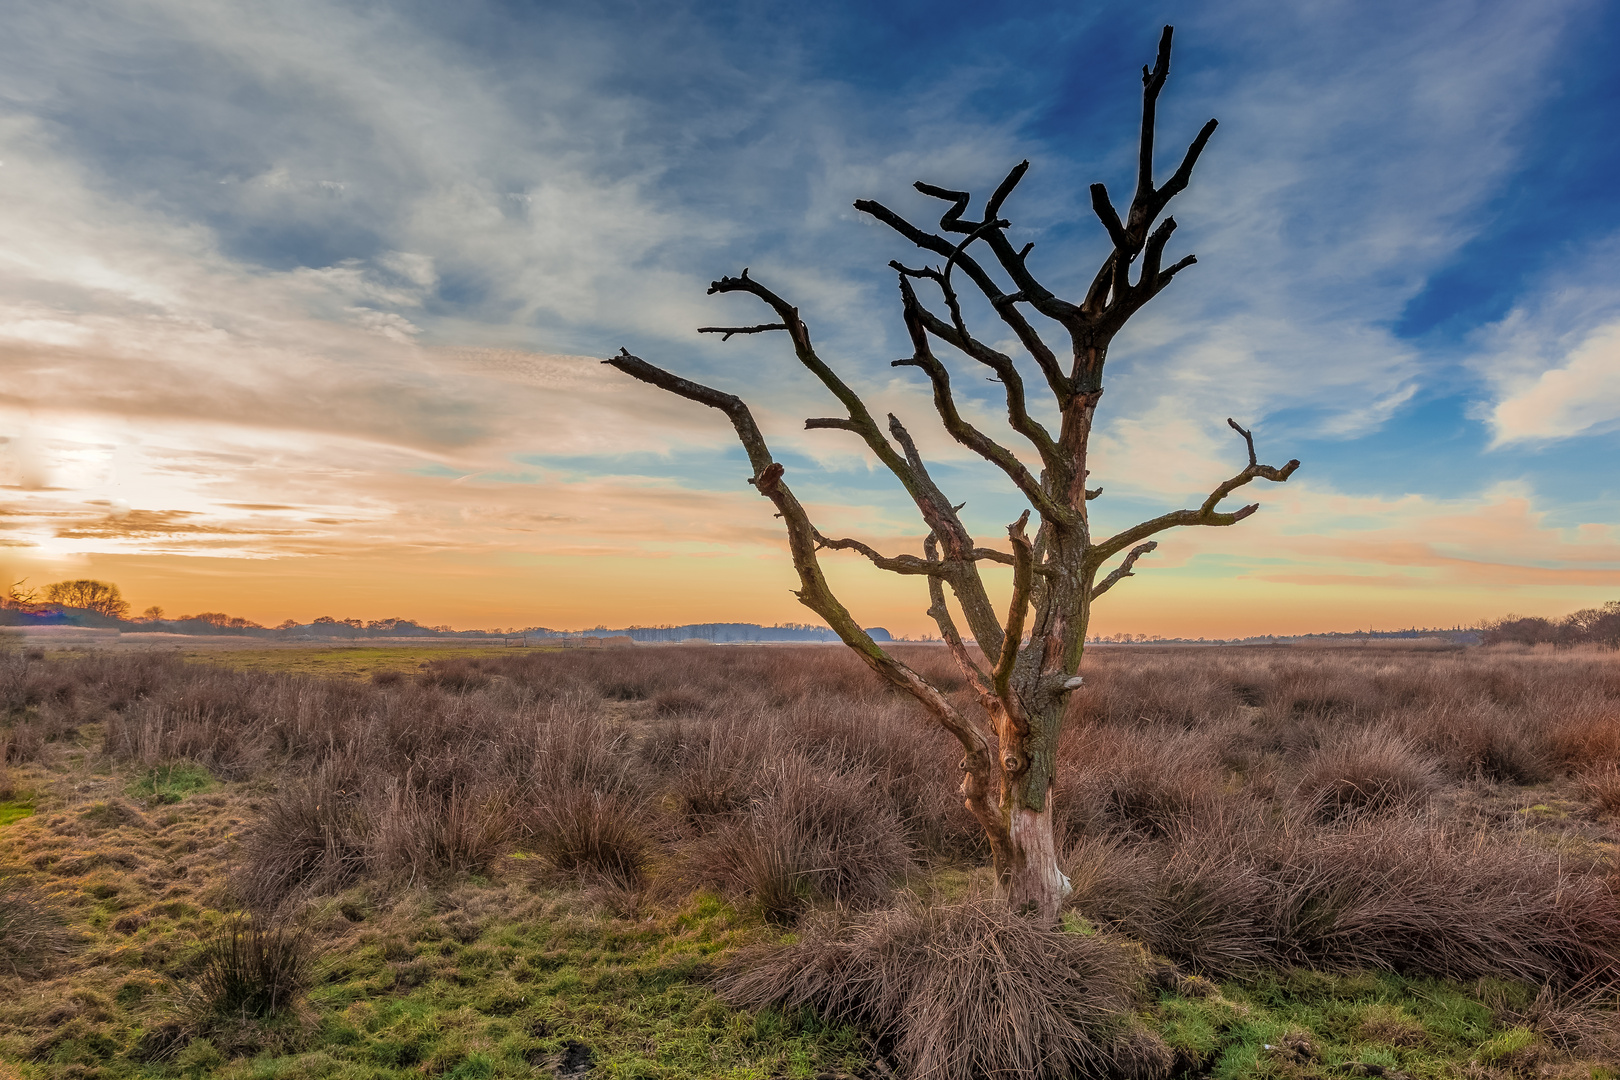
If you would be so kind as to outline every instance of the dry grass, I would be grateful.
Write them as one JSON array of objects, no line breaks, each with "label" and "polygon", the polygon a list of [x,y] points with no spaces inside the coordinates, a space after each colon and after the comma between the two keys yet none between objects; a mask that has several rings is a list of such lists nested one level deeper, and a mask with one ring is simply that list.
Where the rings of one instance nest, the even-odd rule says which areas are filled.
[{"label": "dry grass", "polygon": [[1462,979],[1500,977],[1566,985],[1620,982],[1620,888],[1604,866],[1577,864],[1520,839],[1461,834],[1418,821],[1360,822],[1348,828],[1290,827],[1251,817],[1215,828],[1182,831],[1151,847],[1127,847],[1114,840],[1086,840],[1069,856],[1075,908],[1148,943],[1157,951],[1206,972],[1228,976],[1296,965],[1339,971],[1367,968]]},{"label": "dry grass", "polygon": [[1425,806],[1441,786],[1437,765],[1401,736],[1377,726],[1351,732],[1326,746],[1302,767],[1294,795],[1310,815],[1324,821],[1414,809]]},{"label": "dry grass", "polygon": [[718,984],[727,1001],[750,1008],[811,1009],[821,1016],[865,1029],[917,1080],[962,1080],[1001,1075],[1043,1080],[1081,1076],[1167,1076],[1171,1055],[1160,1041],[1131,1027],[1128,1018],[1140,977],[1125,946],[1114,939],[1039,929],[994,903],[973,901],[929,908],[913,905],[883,911],[851,923],[828,919],[810,926],[794,944],[745,952],[734,958]]},{"label": "dry grass", "polygon": [[62,912],[39,890],[13,883],[0,885],[0,968],[16,976],[37,978],[46,973],[52,964],[68,955],[72,942]]},{"label": "dry grass", "polygon": [[[508,897],[568,890],[638,920],[691,903],[696,888],[717,887],[746,919],[798,923],[803,948],[763,967],[746,1000],[797,1003],[883,1031],[898,1061],[922,1061],[938,1075],[969,1075],[987,1049],[948,1032],[1002,1029],[1002,997],[1035,1018],[1000,1037],[1019,1054],[1046,1039],[1062,1069],[1163,1071],[1162,1055],[1117,1013],[1139,1007],[1084,957],[1064,960],[1073,932],[1039,944],[1056,968],[1033,967],[1045,990],[1004,972],[985,949],[1035,950],[981,907],[914,908],[911,895],[959,897],[987,857],[982,838],[954,792],[959,751],[913,705],[836,647],[503,651],[433,659],[410,676],[341,680],[190,664],[161,654],[0,655],[0,734],[15,796],[39,800],[39,812],[0,833],[0,862],[18,886],[91,936],[82,956],[43,952],[29,985],[88,1030],[123,1007],[71,1002],[67,970],[102,998],[194,982],[222,913],[239,906],[293,920],[336,942],[416,890],[445,897],[474,879]],[[1615,862],[1620,836],[1620,659],[1610,652],[1495,650],[1120,649],[1092,651],[1061,749],[1057,800],[1079,912],[1201,972],[1246,976],[1298,966],[1589,988],[1619,977]],[[73,1055],[34,1006],[2,1043],[10,1054]],[[909,662],[938,676],[965,710],[977,707],[941,649],[901,646]],[[839,998],[814,963],[850,964],[868,981]],[[381,985],[416,986],[427,961],[389,956]],[[445,929],[418,951],[482,948],[428,908]],[[214,1048],[250,1048],[266,1021],[216,1036]],[[215,778],[206,790],[164,789],[180,774]],[[446,986],[482,977],[442,962]],[[935,953],[901,947],[920,935],[940,944]],[[212,1070],[203,1048],[185,1069]]]},{"label": "dry grass", "polygon": [[755,901],[772,921],[790,921],[801,909],[818,900],[865,908],[887,899],[893,880],[906,870],[910,862],[900,819],[881,797],[879,775],[790,752],[774,763],[759,780],[749,805],[696,842],[694,856],[701,875]]}]

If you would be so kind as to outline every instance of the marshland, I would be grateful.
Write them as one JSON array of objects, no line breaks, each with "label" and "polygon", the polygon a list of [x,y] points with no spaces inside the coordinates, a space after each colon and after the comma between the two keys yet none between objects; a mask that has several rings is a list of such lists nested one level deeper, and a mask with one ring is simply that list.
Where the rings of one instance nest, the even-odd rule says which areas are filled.
[{"label": "marshland", "polygon": [[[837,646],[673,646],[610,650],[353,650],[357,663],[310,665],[300,652],[44,651],[19,644],[1,649],[0,1068],[24,1077],[709,1077],[1615,1076],[1620,1069],[1620,653],[1602,649],[1535,647],[1092,647],[1068,709],[1054,797],[1069,893],[1058,929],[1043,929],[998,906],[983,833],[955,793],[960,751],[923,711]],[[944,648],[895,646],[967,710],[978,707]]]}]

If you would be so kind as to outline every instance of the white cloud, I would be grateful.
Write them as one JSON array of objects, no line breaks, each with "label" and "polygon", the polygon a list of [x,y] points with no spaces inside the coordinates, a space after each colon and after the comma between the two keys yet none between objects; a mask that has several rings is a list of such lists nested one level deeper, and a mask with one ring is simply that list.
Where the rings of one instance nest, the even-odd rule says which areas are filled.
[{"label": "white cloud", "polygon": [[1610,322],[1592,330],[1554,366],[1534,377],[1514,380],[1491,410],[1490,417],[1499,445],[1513,441],[1562,439],[1615,426],[1620,420],[1620,322]]}]

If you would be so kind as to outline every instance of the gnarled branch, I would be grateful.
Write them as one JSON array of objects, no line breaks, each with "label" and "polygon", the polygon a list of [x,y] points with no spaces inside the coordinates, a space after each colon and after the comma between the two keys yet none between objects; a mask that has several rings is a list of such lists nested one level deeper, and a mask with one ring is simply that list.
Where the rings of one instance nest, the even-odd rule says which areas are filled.
[{"label": "gnarled branch", "polygon": [[1243,471],[1218,485],[1196,510],[1178,510],[1139,524],[1093,546],[1087,554],[1086,564],[1093,571],[1114,555],[1158,532],[1174,527],[1188,525],[1227,526],[1247,518],[1259,509],[1258,503],[1245,506],[1233,512],[1218,512],[1215,507],[1230,493],[1256,479],[1264,479],[1274,482],[1285,482],[1300,465],[1296,458],[1280,468],[1259,464],[1254,451],[1252,434],[1229,418],[1227,423],[1244,437],[1249,453],[1249,463]]},{"label": "gnarled branch", "polygon": [[893,684],[912,694],[964,747],[970,760],[981,761],[977,780],[989,784],[988,756],[994,746],[990,735],[979,722],[957,710],[947,697],[912,669],[883,650],[839,602],[826,581],[815,552],[816,531],[805,510],[782,479],[784,467],[773,460],[766,443],[746,404],[738,397],[674,375],[621,349],[621,354],[604,362],[636,379],[725,413],[730,419],[756,473],[751,482],[760,493],[772,501],[787,528],[794,565],[800,580],[799,601],[825,619],[830,627],[877,672]]},{"label": "gnarled branch", "polygon": [[1029,511],[1025,510],[1008,529],[1015,555],[1013,590],[1004,637],[999,657],[992,674],[992,688],[997,697],[1005,702],[1010,699],[1010,680],[1022,640],[1034,576],[1034,560],[1033,547],[1024,530],[1029,518]]},{"label": "gnarled branch", "polygon": [[727,341],[732,335],[749,335],[758,333],[789,329],[786,323],[768,323],[750,326],[734,327],[699,327],[697,332],[710,334],[717,333],[722,334],[722,341]]},{"label": "gnarled branch", "polygon": [[[993,370],[1004,387],[1009,425],[1029,440],[1049,468],[1058,461],[1059,451],[1049,432],[1029,414],[1022,376],[1011,358],[974,338],[968,330],[962,317],[959,300],[950,280],[950,266],[943,273],[930,269],[912,270],[895,261],[890,265],[900,274],[903,307],[914,310],[915,316],[926,331]],[[919,302],[906,280],[910,277],[928,277],[938,283],[951,315],[949,324],[940,319]]]},{"label": "gnarled branch", "polygon": [[[931,605],[926,614],[933,618],[959,668],[981,698],[989,695],[989,679],[972,659],[949,611],[944,592],[943,575],[930,575],[928,583]],[[931,533],[924,541],[925,556],[929,562],[939,563],[937,538]]]},{"label": "gnarled branch", "polygon": [[[746,268],[738,278],[724,277],[712,283],[708,293],[747,292],[768,304],[786,326],[799,361],[818,378],[848,410],[847,423],[821,418],[807,422],[807,427],[837,427],[857,434],[908,492],[930,530],[939,535],[949,561],[962,562],[973,546],[971,537],[948,498],[940,490],[896,420],[891,416],[890,430],[901,441],[903,454],[886,438],[862,399],[816,354],[808,328],[794,306],[749,276]],[[952,582],[976,639],[1000,642],[1000,626],[981,580],[970,560]]]},{"label": "gnarled branch", "polygon": [[1142,556],[1151,552],[1157,548],[1157,541],[1148,541],[1138,545],[1129,552],[1121,565],[1094,586],[1089,597],[1093,602],[1124,578],[1134,576],[1133,569],[1135,563]]},{"label": "gnarled branch", "polygon": [[[864,542],[850,538],[833,539],[816,532],[815,538],[818,549],[851,550],[863,555],[877,567],[894,573],[912,575],[929,575],[945,578],[953,576],[955,564],[935,559],[926,560],[914,555],[885,556]],[[1015,565],[1015,555],[989,548],[978,547],[970,550],[968,561],[987,561],[1007,565]]]}]

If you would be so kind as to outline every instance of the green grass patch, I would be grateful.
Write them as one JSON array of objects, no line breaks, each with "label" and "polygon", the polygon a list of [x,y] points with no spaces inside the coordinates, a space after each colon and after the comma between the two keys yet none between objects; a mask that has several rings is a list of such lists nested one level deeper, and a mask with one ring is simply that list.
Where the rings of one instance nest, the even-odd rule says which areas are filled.
[{"label": "green grass patch", "polygon": [[[1414,979],[1386,973],[1335,976],[1301,970],[1215,985],[1204,995],[1162,994],[1149,1022],[1177,1054],[1178,1069],[1228,1080],[1247,1077],[1343,1076],[1373,1070],[1356,1070],[1357,1064],[1398,1071],[1415,1078],[1459,1075],[1470,1062],[1500,1067],[1528,1066],[1542,1047],[1542,1038],[1524,1027],[1504,1027],[1480,997],[1457,984],[1435,979]],[[1503,984],[1474,989],[1503,1000],[1534,997],[1532,988]]]},{"label": "green grass patch", "polygon": [[36,811],[33,805],[20,802],[0,802],[0,827],[33,815]]},{"label": "green grass patch", "polygon": [[487,657],[510,654],[515,648],[496,644],[473,646],[437,646],[425,645],[344,645],[279,648],[223,648],[204,650],[188,650],[183,654],[188,661],[213,664],[244,671],[273,672],[335,678],[365,678],[384,671],[415,672],[430,661],[464,657]]},{"label": "green grass patch", "polygon": [[213,777],[205,767],[191,762],[179,762],[148,769],[126,787],[126,793],[132,797],[144,799],[155,804],[172,804],[180,802],[186,795],[208,790],[215,785]]}]

